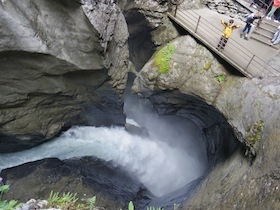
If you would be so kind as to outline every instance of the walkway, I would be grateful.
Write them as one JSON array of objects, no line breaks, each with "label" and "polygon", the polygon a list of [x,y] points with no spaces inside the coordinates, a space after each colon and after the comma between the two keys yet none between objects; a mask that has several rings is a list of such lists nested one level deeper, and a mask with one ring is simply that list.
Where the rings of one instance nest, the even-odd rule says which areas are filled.
[{"label": "walkway", "polygon": [[215,49],[219,41],[223,28],[221,22],[221,18],[227,22],[230,18],[229,17],[218,13],[207,8],[196,10],[181,10],[179,5],[175,18],[173,14],[169,13],[168,16],[186,30],[193,36],[200,41],[206,46],[213,51],[247,77],[252,78],[262,78],[267,77],[280,76],[280,70],[275,69],[267,64],[268,60],[279,52],[271,47],[252,39],[248,41],[241,38],[239,35],[245,24],[245,23],[240,20],[235,20],[235,24],[243,25],[239,29],[235,29],[224,50],[225,51],[220,52]]}]

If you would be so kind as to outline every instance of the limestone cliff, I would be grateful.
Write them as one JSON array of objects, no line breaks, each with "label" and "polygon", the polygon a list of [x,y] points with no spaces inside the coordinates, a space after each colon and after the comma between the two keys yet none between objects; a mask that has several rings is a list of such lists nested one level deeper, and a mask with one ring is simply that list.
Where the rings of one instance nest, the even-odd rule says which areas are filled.
[{"label": "limestone cliff", "polygon": [[[150,99],[162,114],[168,114],[168,111],[173,110],[172,114],[181,115],[180,109],[182,105],[180,100],[170,97],[160,105],[161,101],[155,100],[156,96],[164,92],[177,91],[184,95],[191,95],[214,107],[224,115],[230,125],[234,128],[236,136],[246,149],[239,151],[227,161],[222,163],[215,167],[198,190],[193,199],[186,204],[183,209],[225,209],[229,208],[262,209],[269,205],[273,209],[278,209],[280,205],[279,199],[279,165],[278,161],[280,144],[278,140],[279,130],[279,112],[277,108],[280,100],[280,93],[279,78],[267,78],[262,80],[250,79],[240,76],[234,75],[216,61],[211,53],[188,36],[181,36],[154,54],[151,60],[142,69],[136,79],[132,88],[134,92]],[[245,155],[249,155],[252,158],[256,157],[255,161],[249,162]],[[201,107],[192,107],[198,112]],[[167,104],[169,104],[168,109],[162,110]]]},{"label": "limestone cliff", "polygon": [[[81,3],[75,0],[67,1],[42,0],[32,1],[9,0],[0,2],[0,61],[1,65],[0,94],[0,152],[8,152],[28,148],[52,138],[64,129],[72,125],[99,125],[124,124],[123,105],[122,93],[126,85],[128,66],[128,32],[125,20],[117,5],[107,3],[110,1],[85,1]],[[92,16],[97,17],[94,22]]]}]

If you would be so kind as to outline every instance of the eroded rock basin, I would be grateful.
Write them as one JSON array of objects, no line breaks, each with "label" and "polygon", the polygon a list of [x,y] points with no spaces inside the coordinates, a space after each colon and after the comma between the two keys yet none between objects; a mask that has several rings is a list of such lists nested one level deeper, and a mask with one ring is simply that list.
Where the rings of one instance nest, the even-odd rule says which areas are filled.
[{"label": "eroded rock basin", "polygon": [[[171,209],[175,203],[179,204],[188,197],[215,164],[236,148],[236,144],[225,146],[223,142],[223,127],[214,126],[206,128],[201,126],[213,121],[215,117],[199,125],[199,117],[194,120],[196,116],[194,110],[189,108],[189,113],[184,116],[169,115],[165,116],[158,116],[154,111],[150,103],[144,100],[138,104],[138,109],[126,107],[126,113],[135,119],[127,119],[127,123],[145,127],[148,131],[149,136],[141,136],[130,134],[122,127],[96,127],[86,126],[74,127],[64,133],[59,137],[49,142],[26,151],[1,155],[1,169],[21,164],[26,162],[35,161],[14,168],[3,170],[1,174],[11,187],[9,193],[4,197],[17,199],[23,202],[32,197],[47,198],[51,190],[77,192],[80,197],[84,197],[96,195],[101,198],[100,204],[108,209],[124,208],[129,201],[133,201],[138,209],[144,209],[148,206],[157,206]],[[198,110],[206,116],[207,111]],[[209,107],[201,102],[201,107]],[[31,188],[27,194],[25,188]]]}]

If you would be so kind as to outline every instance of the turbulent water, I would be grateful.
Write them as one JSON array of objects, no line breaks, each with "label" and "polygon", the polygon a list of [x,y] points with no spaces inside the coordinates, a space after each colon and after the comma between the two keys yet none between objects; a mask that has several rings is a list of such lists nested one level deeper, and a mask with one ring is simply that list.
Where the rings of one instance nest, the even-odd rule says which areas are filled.
[{"label": "turbulent water", "polygon": [[0,170],[28,162],[50,157],[56,157],[60,159],[67,159],[75,157],[89,156],[93,156],[106,161],[109,161],[116,165],[126,169],[129,173],[135,177],[156,196],[160,197],[180,188],[202,175],[207,167],[207,159],[203,133],[198,128],[193,122],[177,117],[160,117],[152,112],[146,111],[130,106],[131,109],[126,108],[128,115],[133,115],[133,119],[127,119],[127,123],[144,126],[148,129],[149,137],[141,137],[130,134],[122,127],[92,127],[88,126],[78,127],[74,127],[64,133],[59,137],[37,147],[21,152],[5,154],[0,154]]}]

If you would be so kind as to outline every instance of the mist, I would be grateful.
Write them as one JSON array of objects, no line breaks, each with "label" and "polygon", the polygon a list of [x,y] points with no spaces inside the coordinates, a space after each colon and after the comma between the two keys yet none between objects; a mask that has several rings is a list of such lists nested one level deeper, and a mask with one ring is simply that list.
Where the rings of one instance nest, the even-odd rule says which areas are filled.
[{"label": "mist", "polygon": [[20,152],[4,154],[0,154],[0,170],[25,163],[45,158],[56,157],[63,160],[73,158],[87,156],[93,156],[105,161],[109,161],[115,165],[124,169],[132,176],[137,179],[153,194],[158,197],[165,195],[182,187],[201,176],[204,172],[207,165],[207,159],[203,133],[198,128],[194,123],[186,119],[172,116],[160,117],[153,110],[150,104],[145,101],[143,105],[132,106],[128,104],[125,105],[127,115],[134,118],[128,118],[127,123],[147,128],[149,135],[142,137],[128,133],[124,127],[101,127],[81,126],[73,127],[61,135],[61,136],[34,148]]}]

